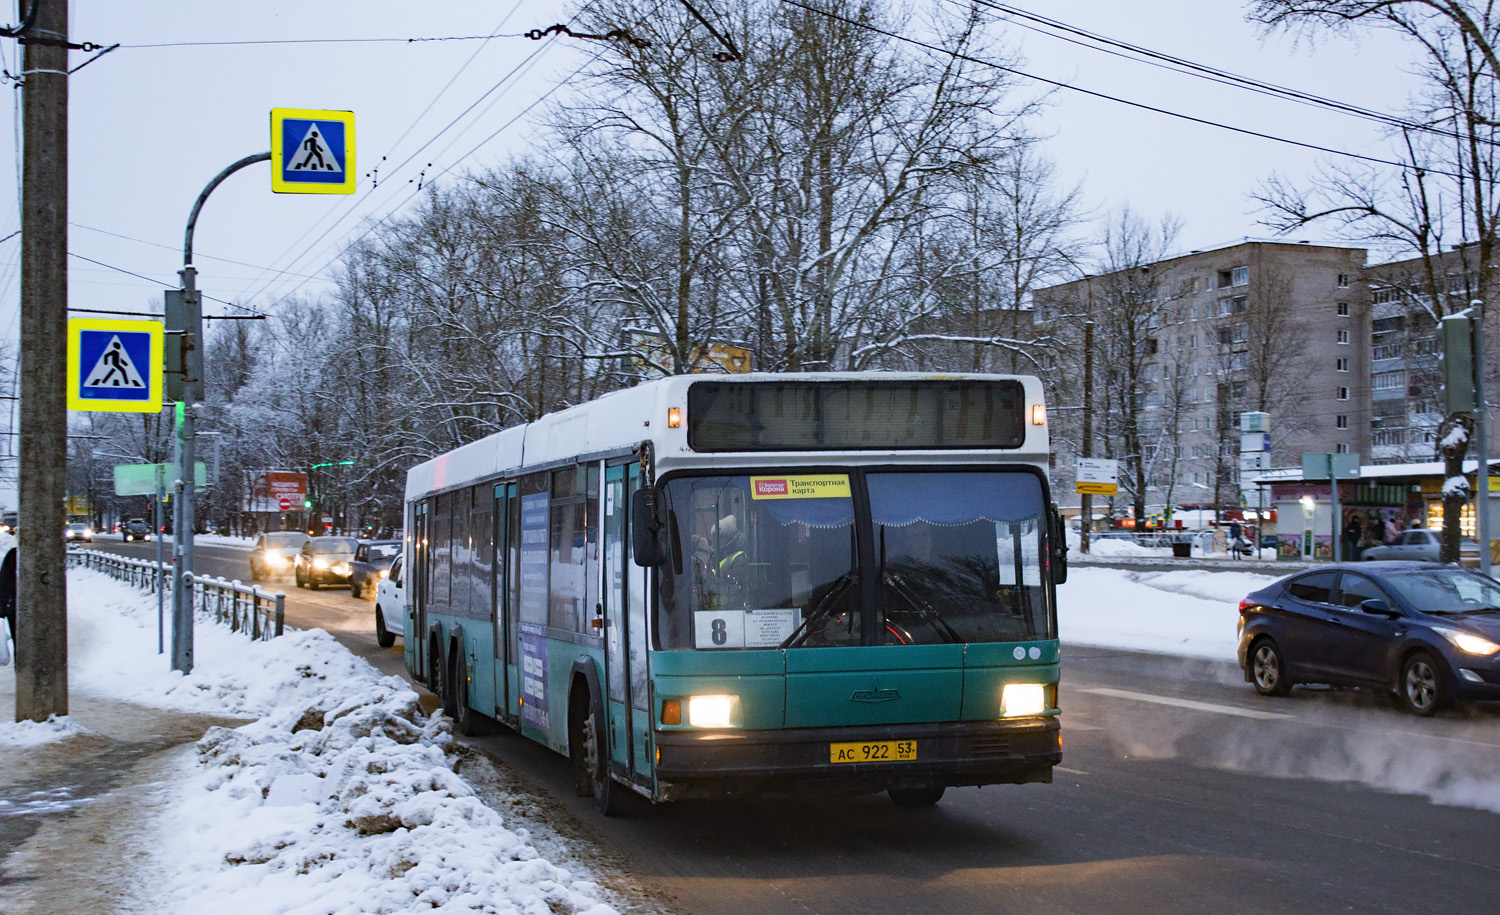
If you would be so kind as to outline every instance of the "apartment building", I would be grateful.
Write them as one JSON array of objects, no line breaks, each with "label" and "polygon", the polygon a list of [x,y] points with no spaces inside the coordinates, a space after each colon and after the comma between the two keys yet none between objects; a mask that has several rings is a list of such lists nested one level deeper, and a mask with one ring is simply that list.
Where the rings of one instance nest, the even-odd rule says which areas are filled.
[{"label": "apartment building", "polygon": [[[1121,460],[1121,491],[1115,506],[1129,505],[1142,484],[1149,512],[1164,506],[1234,506],[1240,504],[1238,415],[1249,410],[1271,414],[1271,466],[1293,466],[1307,451],[1371,454],[1373,409],[1370,291],[1365,278],[1366,249],[1296,242],[1247,240],[1066,282],[1033,293],[1033,320],[1052,342],[1046,362],[1053,396],[1055,472],[1060,497],[1071,492],[1076,459],[1082,452],[1085,413],[1092,427],[1093,455]],[[1087,348],[1093,351],[1092,383],[1086,383],[1084,368]]]}]

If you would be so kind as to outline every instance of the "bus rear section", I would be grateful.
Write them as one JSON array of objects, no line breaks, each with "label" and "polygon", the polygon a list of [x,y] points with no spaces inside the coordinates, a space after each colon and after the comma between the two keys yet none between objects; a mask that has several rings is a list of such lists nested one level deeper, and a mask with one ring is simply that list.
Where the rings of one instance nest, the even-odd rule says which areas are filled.
[{"label": "bus rear section", "polygon": [[848,794],[888,791],[898,803],[934,803],[948,786],[1048,782],[1061,757],[1057,689],[1059,670],[1053,574],[1062,554],[1043,474],[1034,466],[901,465],[710,473],[694,470],[665,475],[652,495],[656,542],[637,555],[656,565],[656,648],[651,658],[655,727],[655,796],[659,799],[780,793]]}]

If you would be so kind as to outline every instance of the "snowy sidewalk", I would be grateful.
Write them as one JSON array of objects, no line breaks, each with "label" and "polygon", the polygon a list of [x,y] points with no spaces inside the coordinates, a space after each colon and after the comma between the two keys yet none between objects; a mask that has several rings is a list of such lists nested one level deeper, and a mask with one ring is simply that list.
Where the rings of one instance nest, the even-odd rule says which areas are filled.
[{"label": "snowy sidewalk", "polygon": [[[0,838],[11,855],[0,863],[0,911],[10,913],[71,911],[392,913],[431,912],[610,913],[597,885],[543,859],[524,830],[514,832],[456,773],[447,718],[423,716],[415,693],[399,678],[383,677],[319,629],[257,644],[200,619],[195,638],[196,668],[187,678],[169,671],[166,656],[157,655],[155,598],[86,570],[69,573],[70,716],[62,722],[0,725]],[[0,668],[0,699],[14,705],[14,668]],[[231,729],[212,725],[230,716],[253,721]]]}]

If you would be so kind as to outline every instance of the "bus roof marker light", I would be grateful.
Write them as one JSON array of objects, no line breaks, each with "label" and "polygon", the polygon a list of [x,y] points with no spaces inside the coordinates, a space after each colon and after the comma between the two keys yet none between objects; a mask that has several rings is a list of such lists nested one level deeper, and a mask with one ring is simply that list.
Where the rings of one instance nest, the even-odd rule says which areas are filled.
[{"label": "bus roof marker light", "polygon": [[682,413],[680,407],[670,407],[667,412],[667,426],[674,429],[682,426]]},{"label": "bus roof marker light", "polygon": [[1045,425],[1045,406],[1041,404],[1034,404],[1032,412],[1032,423],[1035,425]]}]

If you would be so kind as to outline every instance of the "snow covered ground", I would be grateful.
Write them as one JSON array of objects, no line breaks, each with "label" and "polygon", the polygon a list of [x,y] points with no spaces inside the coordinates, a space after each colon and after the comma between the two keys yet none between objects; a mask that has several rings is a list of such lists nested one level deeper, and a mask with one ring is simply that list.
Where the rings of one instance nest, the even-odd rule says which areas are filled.
[{"label": "snow covered ground", "polygon": [[[195,631],[195,669],[187,677],[170,671],[167,656],[156,654],[156,598],[84,569],[69,572],[70,675],[72,691],[151,706],[258,719],[238,729],[214,728],[198,743],[198,757],[167,777],[174,785],[168,805],[139,842],[149,854],[152,873],[137,880],[137,910],[167,913],[372,913],[425,912],[612,913],[597,886],[544,859],[523,832],[512,831],[454,771],[448,718],[423,716],[415,693],[402,679],[382,676],[320,630],[294,632],[270,642],[253,642],[202,619]],[[15,746],[64,739],[80,730],[67,721],[0,725],[0,744]]]}]

